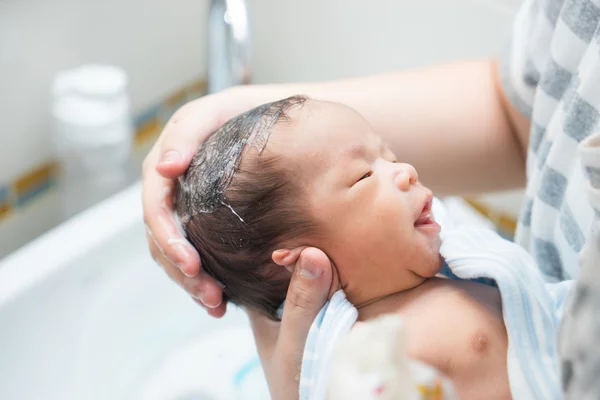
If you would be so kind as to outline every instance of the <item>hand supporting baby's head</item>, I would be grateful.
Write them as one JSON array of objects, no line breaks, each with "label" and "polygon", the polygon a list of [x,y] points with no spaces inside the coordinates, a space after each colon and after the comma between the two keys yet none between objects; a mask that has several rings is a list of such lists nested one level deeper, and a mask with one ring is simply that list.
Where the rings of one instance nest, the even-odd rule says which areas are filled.
[{"label": "hand supporting baby's head", "polygon": [[352,303],[357,307],[394,293],[412,288],[438,272],[441,266],[439,251],[439,226],[430,218],[431,192],[420,184],[415,169],[409,165],[396,162],[396,158],[360,114],[346,106],[296,96],[255,108],[229,121],[201,146],[187,172],[177,185],[176,208],[189,239],[199,252],[204,270],[225,285],[224,294],[235,303],[256,308],[275,318],[276,311],[285,297],[291,272],[281,266],[285,253],[306,246],[319,248],[328,256],[334,267],[334,278]]},{"label": "hand supporting baby's head", "polygon": [[204,270],[224,284],[224,295],[234,303],[259,309],[275,319],[277,309],[285,298],[290,275],[286,269],[275,264],[272,259],[273,252],[290,244],[297,238],[309,236],[315,229],[303,207],[301,189],[285,167],[281,158],[265,149],[269,137],[278,124],[289,121],[288,112],[293,108],[302,107],[307,98],[297,96],[261,106],[228,121],[199,148],[188,170],[177,186],[176,202],[177,210],[189,239],[199,252]]}]

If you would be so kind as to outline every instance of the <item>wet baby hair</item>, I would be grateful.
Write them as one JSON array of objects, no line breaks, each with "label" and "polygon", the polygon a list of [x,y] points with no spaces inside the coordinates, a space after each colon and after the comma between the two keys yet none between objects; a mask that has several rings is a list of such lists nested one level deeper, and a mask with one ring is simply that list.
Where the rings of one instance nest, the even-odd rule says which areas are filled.
[{"label": "wet baby hair", "polygon": [[[188,170],[177,182],[175,200],[177,213],[180,218],[187,237],[199,253],[203,270],[223,284],[224,298],[238,305],[252,307],[277,320],[277,310],[285,298],[289,282],[288,271],[272,262],[272,253],[294,238],[313,234],[315,227],[308,216],[301,190],[280,158],[271,152],[263,152],[270,135],[278,123],[293,123],[287,112],[294,107],[302,107],[307,100],[305,96],[295,96],[259,106],[228,121],[202,144],[197,151]],[[248,150],[255,146],[259,152],[250,154]],[[241,169],[242,159],[247,160]]]}]

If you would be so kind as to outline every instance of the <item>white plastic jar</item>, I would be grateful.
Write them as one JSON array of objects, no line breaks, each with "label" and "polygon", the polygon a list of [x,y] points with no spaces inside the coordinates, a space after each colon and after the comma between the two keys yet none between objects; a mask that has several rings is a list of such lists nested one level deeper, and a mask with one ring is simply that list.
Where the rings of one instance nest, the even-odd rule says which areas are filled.
[{"label": "white plastic jar", "polygon": [[127,94],[127,75],[122,69],[109,65],[90,64],[59,73],[54,80],[52,90],[53,97],[52,112],[54,123],[53,141],[60,166],[59,186],[62,200],[63,217],[67,218],[124,188],[130,181],[130,157],[132,145],[133,131],[129,98]]}]

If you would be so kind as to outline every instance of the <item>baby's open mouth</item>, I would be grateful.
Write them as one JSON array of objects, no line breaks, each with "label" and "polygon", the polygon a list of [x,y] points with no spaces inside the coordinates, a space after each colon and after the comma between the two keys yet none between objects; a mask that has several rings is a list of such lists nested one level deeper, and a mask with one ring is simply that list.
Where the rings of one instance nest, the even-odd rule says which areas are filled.
[{"label": "baby's open mouth", "polygon": [[415,227],[432,224],[436,222],[435,221],[431,208],[432,208],[432,197],[428,197],[423,208],[421,212],[417,218],[414,224]]}]

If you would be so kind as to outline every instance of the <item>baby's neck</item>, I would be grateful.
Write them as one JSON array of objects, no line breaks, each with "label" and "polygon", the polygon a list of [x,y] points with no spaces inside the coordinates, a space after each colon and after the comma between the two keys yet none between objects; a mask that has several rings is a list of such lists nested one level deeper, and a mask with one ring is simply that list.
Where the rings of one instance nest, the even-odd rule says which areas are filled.
[{"label": "baby's neck", "polygon": [[371,300],[362,304],[357,307],[359,314],[359,320],[367,320],[382,314],[401,311],[407,303],[408,304],[414,298],[421,295],[425,291],[429,290],[440,280],[445,278],[434,277],[426,279],[420,284],[408,290],[404,290]]}]

